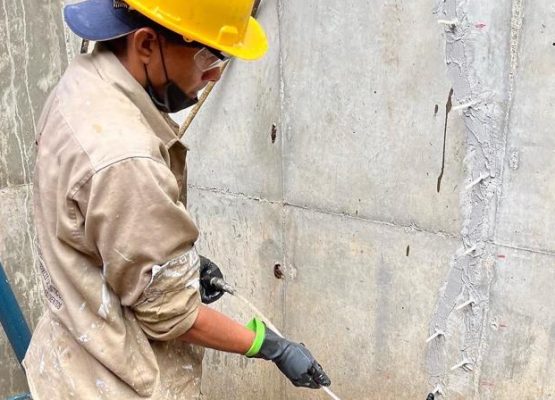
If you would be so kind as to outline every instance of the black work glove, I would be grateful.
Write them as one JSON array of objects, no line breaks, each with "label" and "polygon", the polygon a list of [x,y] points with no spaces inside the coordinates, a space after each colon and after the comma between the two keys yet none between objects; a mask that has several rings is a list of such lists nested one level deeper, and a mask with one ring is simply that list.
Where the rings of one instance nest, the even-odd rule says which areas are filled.
[{"label": "black work glove", "polygon": [[281,337],[271,330],[266,327],[265,338],[258,353],[255,357],[273,361],[283,374],[296,386],[317,389],[323,386],[330,386],[331,382],[321,366],[314,358],[306,347],[302,344],[295,343]]},{"label": "black work glove", "polygon": [[223,296],[224,291],[215,287],[211,283],[212,278],[218,278],[223,279],[223,275],[218,266],[207,258],[200,256],[200,289],[201,299],[202,303],[209,304],[214,302]]}]

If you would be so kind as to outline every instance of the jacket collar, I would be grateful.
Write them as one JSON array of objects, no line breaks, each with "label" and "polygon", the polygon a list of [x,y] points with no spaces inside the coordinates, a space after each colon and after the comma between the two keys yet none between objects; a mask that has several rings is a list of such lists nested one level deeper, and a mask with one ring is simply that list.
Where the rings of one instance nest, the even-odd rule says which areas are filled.
[{"label": "jacket collar", "polygon": [[178,142],[182,144],[177,136],[179,127],[167,114],[163,113],[156,108],[146,91],[121,63],[115,55],[101,43],[97,43],[92,53],[91,58],[101,78],[105,81],[124,94],[130,101],[136,105],[153,131],[163,142],[168,149]]}]

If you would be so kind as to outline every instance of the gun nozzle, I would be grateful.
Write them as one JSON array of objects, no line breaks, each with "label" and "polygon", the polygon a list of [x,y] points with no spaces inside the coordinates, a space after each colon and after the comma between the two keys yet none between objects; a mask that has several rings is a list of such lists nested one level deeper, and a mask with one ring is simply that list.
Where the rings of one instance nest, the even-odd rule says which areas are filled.
[{"label": "gun nozzle", "polygon": [[224,280],[225,279],[219,278],[212,278],[210,282],[211,285],[218,289],[228,293],[232,295],[235,295],[236,290],[234,290],[236,289]]},{"label": "gun nozzle", "polygon": [[235,295],[236,291],[231,285],[227,284],[225,286],[224,284],[223,290],[228,293],[232,295]]}]

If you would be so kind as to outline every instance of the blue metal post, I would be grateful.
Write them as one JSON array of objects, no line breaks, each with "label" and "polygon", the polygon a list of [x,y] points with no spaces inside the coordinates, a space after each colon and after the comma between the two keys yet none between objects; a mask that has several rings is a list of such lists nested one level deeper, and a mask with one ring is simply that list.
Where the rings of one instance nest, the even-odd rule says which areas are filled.
[{"label": "blue metal post", "polygon": [[10,397],[7,399],[5,400],[32,400],[30,394],[20,394],[18,395],[17,395]]},{"label": "blue metal post", "polygon": [[29,328],[19,306],[9,283],[2,264],[0,262],[0,322],[16,355],[17,359],[21,363],[24,357],[30,342],[31,337],[31,333]]}]

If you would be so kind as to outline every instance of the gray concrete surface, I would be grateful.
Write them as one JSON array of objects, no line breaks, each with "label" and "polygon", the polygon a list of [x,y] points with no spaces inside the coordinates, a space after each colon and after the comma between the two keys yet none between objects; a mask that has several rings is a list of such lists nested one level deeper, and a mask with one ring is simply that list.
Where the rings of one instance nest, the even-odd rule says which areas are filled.
[{"label": "gray concrete surface", "polygon": [[[269,34],[269,39],[273,45],[262,63],[233,63],[229,68],[229,73],[235,79],[226,79],[219,83],[206,103],[206,108],[217,112],[201,112],[193,122],[185,137],[193,153],[201,150],[203,154],[191,155],[191,168],[205,173],[195,173],[195,185],[208,188],[214,187],[223,188],[228,191],[276,201],[282,199],[282,143],[278,137],[272,144],[272,125],[279,126],[281,113],[280,88],[280,61],[278,13],[276,3],[268,2],[258,11]],[[228,149],[228,154],[204,152],[207,145],[216,149]]]},{"label": "gray concrete surface", "polygon": [[553,67],[555,63],[555,6],[549,2],[540,2],[532,7],[523,6],[521,43],[518,54],[520,68],[518,68],[513,92],[512,109],[509,118],[509,131],[505,164],[504,181],[498,214],[498,221],[495,240],[499,243],[542,251],[555,252],[555,237],[552,232],[555,225],[555,189],[551,183],[551,178],[555,173],[555,164],[553,160],[555,149],[555,137],[554,132],[555,116],[553,112],[555,105],[555,81],[553,77]]},{"label": "gray concrete surface", "polygon": [[[498,264],[499,242],[519,253],[529,248],[541,254],[553,252],[544,244],[554,213],[550,201],[550,137],[553,76],[548,71],[554,53],[549,33],[554,9],[547,1],[540,6],[518,1],[497,3],[449,1],[429,5],[387,0],[377,6],[357,1],[341,4],[279,2],[281,107],[278,130],[281,139],[285,249],[285,266],[295,277],[285,288],[285,331],[310,344],[335,376],[336,392],[346,398],[421,398],[436,387],[449,398],[512,398],[515,391],[525,398],[547,398],[554,393],[547,382],[539,383],[529,370],[525,379],[510,381],[506,372],[518,367],[507,357],[501,360],[489,327],[495,326],[499,285]],[[230,101],[224,114],[212,99],[192,130],[191,183],[216,196],[230,192],[242,200],[258,201],[260,183],[255,178],[249,191],[221,181],[232,172],[226,168],[199,168],[197,155],[206,152],[224,159],[231,149],[218,143],[233,136],[234,130],[199,129],[207,121],[242,113],[240,104],[235,114]],[[402,268],[415,262],[404,259],[398,243],[410,241],[416,249],[426,248],[427,265],[407,272]],[[447,124],[446,163],[441,192],[437,193],[448,91],[455,88]],[[534,170],[520,162],[519,177],[513,176],[521,147],[534,147]],[[404,293],[411,282],[420,296],[411,299],[409,317],[403,318]],[[542,312],[529,307],[523,318],[531,325],[544,325]],[[288,386],[282,398],[326,398],[320,393],[302,393]],[[368,281],[355,288],[348,280],[358,265]],[[516,331],[509,346],[524,349],[528,340]],[[228,100],[237,94],[229,81],[217,93]],[[356,255],[356,249],[379,248],[384,257]],[[546,306],[550,302],[530,286],[522,290]],[[551,372],[549,361],[536,352],[537,361]],[[243,74],[231,74],[226,79],[242,83]],[[445,333],[425,344],[437,328]],[[530,274],[547,277],[542,271],[531,266]],[[257,151],[267,159],[268,146],[260,146]],[[250,184],[243,165],[236,171]],[[387,296],[378,292],[389,286],[396,288]],[[356,329],[349,326],[351,319],[361,323]],[[351,240],[343,238],[348,229],[353,230]],[[346,326],[355,330],[352,336],[345,332]],[[542,94],[530,82],[543,86]],[[399,337],[408,337],[407,348]],[[472,304],[457,309],[471,298]],[[242,147],[242,135],[235,146]]]},{"label": "gray concrete surface", "polygon": [[[460,231],[460,214],[458,208],[458,186],[462,180],[463,132],[461,119],[452,118],[448,127],[446,167],[441,192],[437,194],[436,185],[441,168],[445,106],[451,85],[444,71],[443,56],[444,38],[439,34],[436,19],[431,12],[431,3],[385,0],[378,7],[372,2],[359,1],[341,2],[283,2],[281,18],[282,40],[283,119],[285,200],[295,204],[409,226],[414,225],[430,231],[441,231],[455,234]],[[436,104],[440,110],[434,116]]]},{"label": "gray concrete surface", "polygon": [[499,246],[495,282],[492,287],[490,314],[487,328],[488,332],[488,348],[484,356],[478,385],[481,398],[492,399],[550,399],[555,395],[555,383],[552,378],[555,365],[555,296],[552,295],[555,278],[555,256]]},{"label": "gray concrete surface", "polygon": [[1,20],[0,27],[0,85],[2,89],[0,123],[1,138],[0,143],[0,188],[7,186],[28,183],[32,180],[34,131],[42,105],[48,92],[56,82],[67,63],[67,56],[65,48],[65,39],[60,19],[61,7],[59,2],[40,0],[27,0],[23,1],[3,1],[0,5]]},{"label": "gray concrete surface", "polygon": [[[425,354],[427,331],[422,325],[423,317],[433,308],[437,293],[435,289],[441,285],[448,268],[450,259],[458,244],[456,239],[435,233],[421,232],[412,229],[371,222],[364,219],[335,215],[294,207],[286,207],[287,266],[295,271],[287,286],[285,332],[296,340],[304,342],[318,357],[334,379],[333,390],[347,399],[367,399],[375,392],[377,398],[405,399],[424,398],[428,379],[422,364]],[[314,398],[312,393],[287,386],[285,399],[307,399]]]},{"label": "gray concrete surface", "polygon": [[[200,250],[220,264],[230,280],[291,338],[306,343],[330,373],[334,391],[343,399],[422,399],[436,387],[449,399],[546,399],[554,397],[555,314],[550,288],[555,251],[551,229],[555,224],[553,141],[555,81],[555,6],[549,1],[505,0],[498,2],[456,0],[411,2],[402,0],[328,2],[277,0],[263,0],[259,16],[269,32],[271,51],[260,63],[234,62],[185,136],[189,147],[189,207],[201,229]],[[2,2],[0,77],[3,111],[0,117],[0,252],[31,324],[40,314],[40,289],[30,270],[33,263],[30,218],[33,124],[47,91],[75,52],[75,41],[61,29],[60,2]],[[325,393],[292,388],[269,363],[209,351],[205,360],[204,399],[326,399]],[[0,397],[25,389],[24,379],[0,334]],[[252,314],[238,299],[225,296],[215,307],[245,323]],[[436,185],[441,168],[445,124],[446,132],[445,169],[439,193]],[[445,114],[450,89],[454,89],[451,106],[469,105]],[[281,264],[283,279],[274,278],[274,264]],[[441,334],[426,342],[438,329]]]},{"label": "gray concrete surface", "polygon": [[[274,266],[283,260],[283,243],[281,206],[264,201],[251,200],[224,193],[190,188],[188,201],[190,209],[203,233],[198,243],[199,252],[214,260],[225,271],[226,279],[236,287],[238,293],[249,300],[277,325],[282,326],[284,322],[284,282],[274,277]],[[203,376],[202,390],[207,398],[221,399],[226,398],[239,398],[247,400],[279,398],[283,383],[279,373],[273,366],[259,360],[249,360],[238,355],[227,356],[220,352],[208,351],[205,359],[206,369]],[[254,315],[251,309],[238,299],[227,295],[215,305],[220,310],[246,324]]]}]

